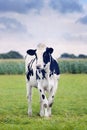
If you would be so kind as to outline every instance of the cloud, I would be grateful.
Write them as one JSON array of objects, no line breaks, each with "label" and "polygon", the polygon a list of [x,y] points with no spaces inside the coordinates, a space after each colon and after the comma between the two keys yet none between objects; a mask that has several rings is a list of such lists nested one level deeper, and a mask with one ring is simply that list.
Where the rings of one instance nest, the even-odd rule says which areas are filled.
[{"label": "cloud", "polygon": [[80,12],[84,11],[83,10],[83,9],[82,5],[78,2],[80,1],[72,0],[51,0],[50,2],[50,6],[55,10],[61,13],[65,13],[63,14],[67,13]]},{"label": "cloud", "polygon": [[66,40],[71,42],[75,41],[74,42],[76,41],[77,43],[78,41],[83,43],[87,43],[87,33],[66,33],[63,35]]},{"label": "cloud", "polygon": [[80,1],[72,0],[43,0],[45,1],[41,0],[0,0],[0,10],[1,14],[3,11],[4,13],[7,12],[14,12],[23,14],[24,12],[24,14],[30,12],[28,11],[35,10],[36,12],[40,12],[42,8],[43,9],[46,5],[48,6],[54,10],[57,10],[58,12],[65,13],[81,12],[83,11],[83,6],[78,2]]},{"label": "cloud", "polygon": [[10,12],[23,13],[27,13],[29,10],[34,9],[38,11],[40,10],[43,5],[43,1],[41,0],[0,0],[0,12]]},{"label": "cloud", "polygon": [[76,23],[80,23],[86,25],[87,25],[87,15],[83,16],[85,17],[82,17],[76,21]]},{"label": "cloud", "polygon": [[[73,53],[76,49],[77,54],[78,53],[83,50],[83,52],[87,53],[86,49],[87,47],[87,26],[83,25],[87,25],[85,20],[87,19],[85,15],[86,15],[87,11],[87,4],[82,2],[84,1],[82,0],[0,0],[0,43],[2,47],[1,48],[0,52],[6,51],[14,49],[24,53],[26,52],[27,48],[31,48],[35,47],[37,43],[43,43],[50,44],[50,46],[54,46],[55,43],[56,52],[61,53],[67,50],[68,46],[70,46],[68,50],[69,51]],[[76,48],[80,49],[78,51]],[[76,20],[78,20],[77,24]]]},{"label": "cloud", "polygon": [[25,32],[26,31],[26,27],[20,23],[20,22],[13,18],[4,17],[0,17],[0,32]]}]

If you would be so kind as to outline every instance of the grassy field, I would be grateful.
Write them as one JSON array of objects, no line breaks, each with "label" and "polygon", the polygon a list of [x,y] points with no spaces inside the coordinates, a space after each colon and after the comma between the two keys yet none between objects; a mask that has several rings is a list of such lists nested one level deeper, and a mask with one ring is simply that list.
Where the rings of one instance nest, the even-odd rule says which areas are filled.
[{"label": "grassy field", "polygon": [[55,97],[55,101],[53,105],[52,112],[52,117],[48,118],[42,118],[38,116],[39,108],[39,95],[37,89],[33,89],[33,115],[32,117],[28,117],[27,114],[27,104],[26,93],[25,80],[25,76],[23,75],[0,75],[0,130],[87,130],[87,75],[85,74],[78,74],[74,75],[70,74],[64,74],[60,76],[59,87]]}]

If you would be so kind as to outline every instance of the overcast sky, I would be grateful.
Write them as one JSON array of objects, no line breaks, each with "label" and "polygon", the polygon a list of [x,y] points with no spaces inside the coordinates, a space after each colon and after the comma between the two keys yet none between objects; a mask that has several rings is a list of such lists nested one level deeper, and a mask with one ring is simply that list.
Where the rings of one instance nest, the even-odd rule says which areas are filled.
[{"label": "overcast sky", "polygon": [[54,47],[54,53],[58,56],[64,52],[73,53],[77,55],[83,53],[83,54],[87,54],[87,0],[0,0],[0,53],[7,52],[11,50],[15,50],[20,52],[21,54],[25,55],[27,49],[32,48],[36,48],[37,44],[42,43],[44,43],[49,46]]}]

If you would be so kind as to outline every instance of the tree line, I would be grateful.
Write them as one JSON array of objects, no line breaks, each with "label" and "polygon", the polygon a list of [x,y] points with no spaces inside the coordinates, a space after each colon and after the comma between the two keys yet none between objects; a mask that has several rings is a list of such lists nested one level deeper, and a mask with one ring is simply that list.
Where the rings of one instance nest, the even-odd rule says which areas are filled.
[{"label": "tree line", "polygon": [[[23,57],[19,52],[15,51],[8,51],[10,52],[0,54],[0,59],[23,59]],[[83,59],[87,58],[87,55],[81,54],[80,54],[77,56],[73,54],[64,53],[60,55],[60,58],[69,58],[73,59],[78,58],[83,58]]]},{"label": "tree line", "polygon": [[0,59],[23,59],[23,57],[19,52],[15,51],[8,51],[10,52],[0,54]]},{"label": "tree line", "polygon": [[79,58],[83,58],[83,59],[87,58],[87,55],[81,54],[80,54],[77,56],[73,54],[72,54],[65,53],[61,54],[60,58],[73,58],[71,59]]}]

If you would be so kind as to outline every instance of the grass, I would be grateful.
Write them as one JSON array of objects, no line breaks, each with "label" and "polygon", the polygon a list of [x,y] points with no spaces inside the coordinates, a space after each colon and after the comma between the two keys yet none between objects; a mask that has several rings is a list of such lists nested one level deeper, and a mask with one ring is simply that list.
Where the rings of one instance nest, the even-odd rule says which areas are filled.
[{"label": "grass", "polygon": [[28,117],[27,114],[27,104],[26,93],[25,80],[25,76],[23,75],[0,75],[0,130],[87,130],[87,75],[85,74],[78,74],[74,75],[70,74],[64,74],[60,76],[59,87],[55,97],[55,99],[52,110],[52,117],[48,118],[42,118],[38,116],[39,108],[39,95],[37,89],[33,89],[33,115],[32,117]]}]

